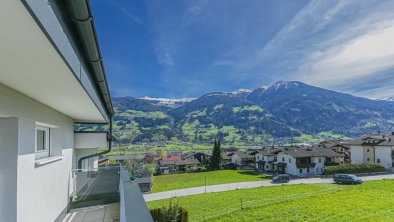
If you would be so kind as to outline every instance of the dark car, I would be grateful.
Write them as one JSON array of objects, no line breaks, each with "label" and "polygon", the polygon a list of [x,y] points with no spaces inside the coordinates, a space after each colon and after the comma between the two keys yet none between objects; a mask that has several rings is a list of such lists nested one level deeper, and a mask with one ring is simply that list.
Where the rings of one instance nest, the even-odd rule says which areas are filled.
[{"label": "dark car", "polygon": [[336,183],[353,184],[360,184],[364,182],[356,176],[351,174],[335,174],[333,178],[334,182]]},{"label": "dark car", "polygon": [[280,174],[272,178],[272,182],[277,183],[288,183],[290,180],[291,179],[289,175],[287,174]]}]

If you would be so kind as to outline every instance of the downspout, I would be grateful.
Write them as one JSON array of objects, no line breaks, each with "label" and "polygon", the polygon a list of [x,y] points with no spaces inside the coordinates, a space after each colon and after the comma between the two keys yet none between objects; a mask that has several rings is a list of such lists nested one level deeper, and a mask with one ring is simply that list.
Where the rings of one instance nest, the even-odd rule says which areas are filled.
[{"label": "downspout", "polygon": [[91,158],[100,156],[106,154],[110,152],[112,148],[112,143],[113,139],[112,132],[112,117],[110,117],[109,124],[109,131],[107,137],[108,149],[104,151],[97,153],[81,157],[78,161],[78,171],[81,171],[82,169],[82,162],[83,160]]}]

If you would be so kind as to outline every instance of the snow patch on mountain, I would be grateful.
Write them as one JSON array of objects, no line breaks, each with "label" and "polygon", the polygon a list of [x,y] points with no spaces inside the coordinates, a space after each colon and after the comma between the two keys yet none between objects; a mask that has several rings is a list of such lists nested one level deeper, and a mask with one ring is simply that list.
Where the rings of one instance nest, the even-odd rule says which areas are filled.
[{"label": "snow patch on mountain", "polygon": [[179,106],[185,103],[195,100],[197,98],[155,98],[146,96],[139,98],[142,100],[150,101],[151,102],[155,105],[167,107],[174,108]]}]

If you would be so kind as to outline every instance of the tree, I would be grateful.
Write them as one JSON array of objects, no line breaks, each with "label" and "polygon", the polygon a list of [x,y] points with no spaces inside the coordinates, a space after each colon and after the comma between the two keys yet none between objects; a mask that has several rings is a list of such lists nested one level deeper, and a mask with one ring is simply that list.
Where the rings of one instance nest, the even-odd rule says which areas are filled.
[{"label": "tree", "polygon": [[220,140],[215,140],[214,142],[214,146],[212,151],[212,155],[210,163],[210,168],[214,170],[216,170],[220,169],[221,152],[220,145]]},{"label": "tree", "polygon": [[160,152],[160,157],[166,157],[167,155],[165,150],[163,149],[161,149]]}]

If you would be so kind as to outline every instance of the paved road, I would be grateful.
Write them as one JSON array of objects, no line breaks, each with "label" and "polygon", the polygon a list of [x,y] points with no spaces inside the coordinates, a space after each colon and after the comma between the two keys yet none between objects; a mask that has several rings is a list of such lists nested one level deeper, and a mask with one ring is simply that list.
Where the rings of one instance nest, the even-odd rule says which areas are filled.
[{"label": "paved road", "polygon": [[[239,189],[243,189],[260,187],[265,186],[277,186],[283,184],[277,184],[273,183],[269,180],[264,180],[260,181],[246,182],[223,184],[217,185],[204,186],[189,188],[167,191],[163,192],[153,193],[143,195],[146,202],[182,196],[187,196],[206,193],[227,191]],[[330,178],[305,178],[303,179],[295,179],[284,185],[298,184],[311,184],[332,183],[334,179]],[[365,181],[377,180],[388,179],[394,179],[394,174],[389,174],[387,175],[382,175],[366,176],[360,177]]]}]

